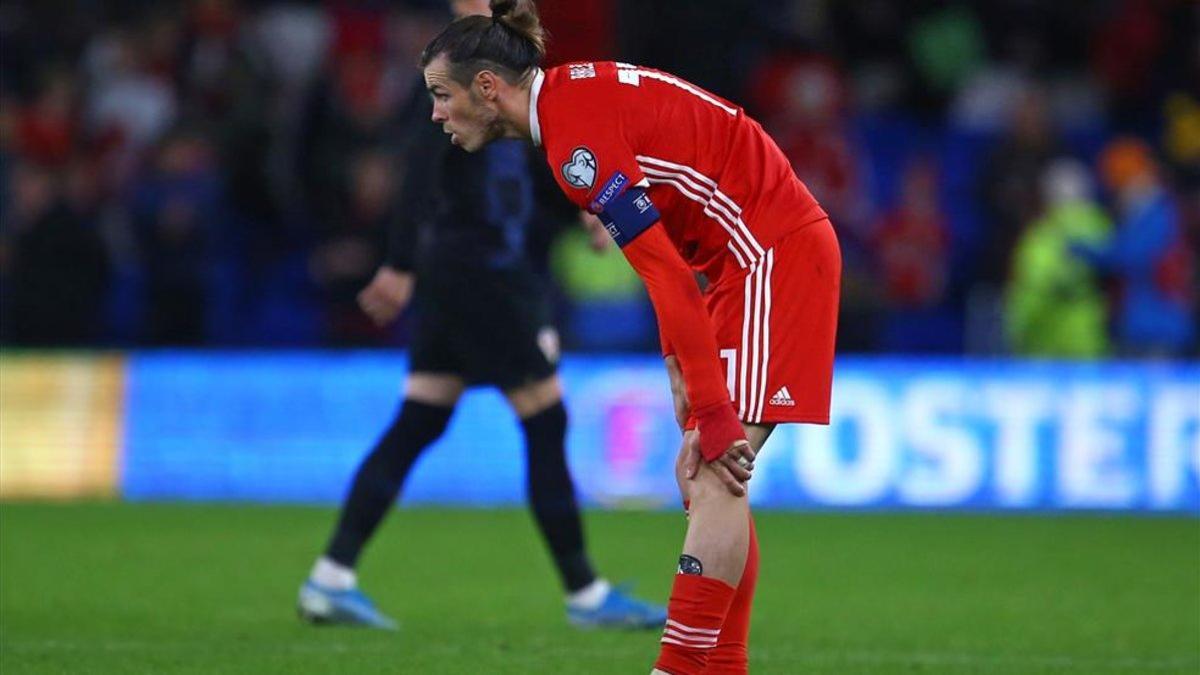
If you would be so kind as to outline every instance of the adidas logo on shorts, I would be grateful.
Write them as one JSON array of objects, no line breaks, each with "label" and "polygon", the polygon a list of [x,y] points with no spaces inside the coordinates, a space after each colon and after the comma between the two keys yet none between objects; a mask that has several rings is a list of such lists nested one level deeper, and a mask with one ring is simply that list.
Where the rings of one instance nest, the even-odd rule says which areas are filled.
[{"label": "adidas logo on shorts", "polygon": [[769,404],[773,406],[783,406],[787,407],[794,406],[795,402],[792,397],[786,386],[784,386],[779,389],[769,401]]}]

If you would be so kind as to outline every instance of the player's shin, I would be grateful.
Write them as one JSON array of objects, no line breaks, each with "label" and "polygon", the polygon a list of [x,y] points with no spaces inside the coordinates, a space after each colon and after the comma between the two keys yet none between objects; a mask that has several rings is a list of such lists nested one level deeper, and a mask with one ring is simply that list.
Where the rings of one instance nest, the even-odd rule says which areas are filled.
[{"label": "player's shin", "polygon": [[758,574],[759,564],[759,548],[752,515],[749,520],[749,546],[744,570],[725,620],[716,646],[710,652],[705,675],[745,675],[748,671],[748,640],[750,625],[750,618]]},{"label": "player's shin", "polygon": [[443,433],[453,412],[453,407],[434,405],[411,399],[405,399],[396,418],[359,467],[342,509],[336,529],[326,549],[326,557],[339,565],[352,570],[356,565],[360,554],[393,504],[414,463],[423,450]]},{"label": "player's shin", "polygon": [[668,617],[661,641],[660,653],[655,664],[655,669],[675,675],[687,675],[704,672],[710,653],[717,645],[721,628],[736,590],[722,580],[701,575],[703,562],[686,554],[681,557],[668,606]]},{"label": "player's shin", "polygon": [[590,587],[597,579],[585,550],[580,513],[566,459],[564,447],[567,423],[567,411],[560,401],[520,421],[525,436],[527,457],[527,490],[531,507],[538,527],[550,550],[566,591],[573,593]]},{"label": "player's shin", "polygon": [[712,470],[705,466],[688,486],[689,510],[689,527],[668,607],[668,620],[661,642],[660,654],[655,666],[659,670],[676,675],[704,672],[711,653],[718,644],[720,635],[743,572],[749,547],[749,512],[746,498],[731,495]]}]

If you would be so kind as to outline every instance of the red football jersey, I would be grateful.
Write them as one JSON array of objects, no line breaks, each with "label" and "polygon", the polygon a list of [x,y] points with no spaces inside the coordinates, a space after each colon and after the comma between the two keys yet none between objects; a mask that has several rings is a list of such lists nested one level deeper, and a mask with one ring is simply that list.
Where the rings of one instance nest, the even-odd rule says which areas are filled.
[{"label": "red football jersey", "polygon": [[541,145],[563,191],[582,208],[598,211],[597,198],[614,185],[648,183],[647,191],[661,215],[668,236],[687,264],[715,284],[727,273],[752,267],[772,244],[790,232],[828,217],[794,173],[788,159],[764,130],[739,107],[680,78],[658,70],[611,62],[571,63],[548,70],[534,82],[531,106],[531,123],[534,142]]},{"label": "red football jersey", "polygon": [[[717,334],[691,272],[702,271],[714,289],[725,279],[736,280],[769,265],[771,245],[788,234],[813,223],[826,221],[826,215],[795,175],[787,159],[761,126],[736,106],[681,79],[660,71],[612,62],[571,63],[536,74],[531,91],[530,128],[535,144],[542,145],[560,187],[578,206],[601,215],[627,258],[645,283],[658,319],[665,352],[678,357],[703,456],[711,462],[744,436],[727,387],[727,373],[718,358]],[[616,211],[628,209],[622,225]],[[626,194],[635,185],[646,192]]]}]

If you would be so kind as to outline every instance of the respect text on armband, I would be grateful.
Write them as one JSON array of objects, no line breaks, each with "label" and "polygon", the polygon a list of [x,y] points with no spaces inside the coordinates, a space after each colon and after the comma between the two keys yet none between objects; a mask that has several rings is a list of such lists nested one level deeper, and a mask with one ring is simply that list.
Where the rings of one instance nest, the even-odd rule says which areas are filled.
[{"label": "respect text on armband", "polygon": [[627,176],[620,172],[615,172],[608,180],[600,190],[595,198],[590,205],[590,210],[594,213],[599,213],[604,210],[611,201],[622,193],[628,184],[628,180]]}]

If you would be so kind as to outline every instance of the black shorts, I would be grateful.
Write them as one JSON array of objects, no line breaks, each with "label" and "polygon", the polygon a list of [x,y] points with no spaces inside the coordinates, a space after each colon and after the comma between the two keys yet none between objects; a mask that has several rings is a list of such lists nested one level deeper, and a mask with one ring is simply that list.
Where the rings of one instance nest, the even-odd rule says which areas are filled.
[{"label": "black shorts", "polygon": [[549,302],[543,281],[529,270],[466,270],[444,267],[419,272],[414,301],[415,319],[410,347],[410,372],[453,374],[461,377],[470,385],[490,385],[507,390],[542,380],[556,373],[559,352],[558,335],[551,322]]}]

